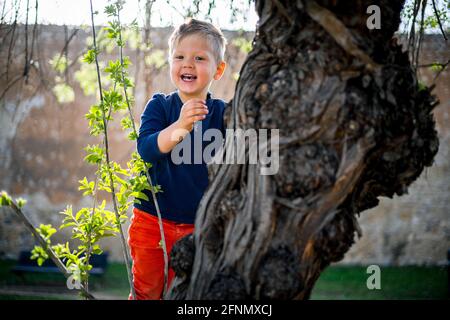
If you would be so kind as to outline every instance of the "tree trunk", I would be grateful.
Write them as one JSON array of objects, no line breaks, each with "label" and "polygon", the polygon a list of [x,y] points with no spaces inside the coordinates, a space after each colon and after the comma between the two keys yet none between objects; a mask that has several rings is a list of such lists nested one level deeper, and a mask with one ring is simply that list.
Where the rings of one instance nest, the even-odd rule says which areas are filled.
[{"label": "tree trunk", "polygon": [[[220,165],[198,208],[195,234],[180,241],[172,251],[172,265],[177,275],[169,295],[173,299],[307,299],[319,275],[330,263],[341,260],[354,242],[354,233],[360,233],[356,215],[378,204],[378,196],[402,195],[426,166],[430,166],[438,149],[438,140],[431,111],[437,103],[428,89],[419,87],[415,72],[411,67],[407,55],[392,38],[399,25],[403,1],[320,1],[256,0],[256,9],[260,17],[252,49],[242,68],[227,123],[228,129],[280,129],[280,171],[274,175],[260,175],[261,165]],[[369,30],[366,25],[367,7],[376,3],[381,9],[381,30]]]}]

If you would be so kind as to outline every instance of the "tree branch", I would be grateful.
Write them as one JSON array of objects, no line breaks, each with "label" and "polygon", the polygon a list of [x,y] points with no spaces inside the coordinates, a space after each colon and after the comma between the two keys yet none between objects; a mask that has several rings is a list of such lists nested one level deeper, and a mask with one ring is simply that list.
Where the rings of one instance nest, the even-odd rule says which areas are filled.
[{"label": "tree branch", "polygon": [[432,0],[432,3],[435,14],[436,17],[442,34],[445,40],[448,40],[446,36],[446,34],[443,28],[440,18],[439,13],[436,7],[435,0]]},{"label": "tree branch", "polygon": [[375,69],[379,67],[367,54],[357,47],[357,46],[350,31],[346,27],[331,11],[317,4],[314,0],[306,1],[306,10],[309,16],[326,30],[333,39],[348,53],[365,63],[368,69]]},{"label": "tree branch", "polygon": [[[52,260],[64,276],[68,278],[73,275],[67,269],[64,264],[56,255],[52,249],[48,247],[47,243],[25,215],[24,214],[13,201],[8,206],[13,209],[14,212],[18,217],[24,224],[27,229],[33,234]],[[87,298],[91,300],[97,299],[90,293],[86,289],[82,284],[80,289]]]}]

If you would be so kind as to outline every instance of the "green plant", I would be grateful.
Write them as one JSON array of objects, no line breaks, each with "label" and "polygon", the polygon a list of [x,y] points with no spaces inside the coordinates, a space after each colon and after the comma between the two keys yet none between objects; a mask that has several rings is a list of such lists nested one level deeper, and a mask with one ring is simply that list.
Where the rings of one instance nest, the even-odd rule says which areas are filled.
[{"label": "green plant", "polygon": [[[98,56],[102,53],[97,43],[93,11],[91,1],[92,43],[82,60],[87,65],[94,65],[99,101],[91,107],[86,115],[91,135],[103,139],[101,144],[89,145],[85,147],[86,155],[84,161],[96,167],[95,177],[91,182],[86,176],[79,181],[79,190],[83,192],[83,196],[92,197],[92,207],[83,207],[75,213],[70,205],[62,212],[63,220],[59,229],[71,228],[71,236],[76,244],[76,249],[70,242],[53,244],[50,237],[58,231],[50,225],[41,225],[35,229],[27,222],[35,235],[39,238],[40,242],[32,251],[32,259],[36,259],[40,266],[49,257],[57,260],[65,266],[60,269],[68,276],[75,276],[83,285],[82,295],[89,298],[89,272],[92,268],[90,256],[103,253],[98,241],[104,238],[119,235],[122,244],[122,248],[132,295],[135,295],[131,277],[130,260],[124,235],[122,225],[127,219],[128,207],[140,199],[149,200],[142,190],[150,190],[156,203],[156,193],[162,190],[157,186],[153,186],[147,169],[151,168],[151,163],[145,163],[136,152],[132,153],[126,168],[110,159],[108,135],[108,127],[115,117],[120,117],[121,126],[129,140],[136,140],[138,136],[132,110],[133,100],[132,89],[134,85],[127,72],[130,62],[129,58],[123,55],[123,48],[126,42],[122,37],[122,26],[120,22],[120,12],[123,7],[123,1],[117,1],[105,7],[105,12],[111,20],[108,27],[101,29],[105,39],[110,39],[118,49],[119,58],[108,62],[103,71],[108,77],[106,87],[102,76]],[[166,288],[167,290],[168,260],[160,212],[157,204],[165,262]],[[112,202],[113,210],[106,209],[106,201],[98,202],[99,192],[110,193]],[[58,73],[63,73],[67,65],[66,60],[55,59],[51,63]],[[0,204],[6,206],[16,206],[11,198],[3,191]],[[23,200],[17,200],[17,207],[24,205]],[[103,43],[102,48],[109,48]]]}]

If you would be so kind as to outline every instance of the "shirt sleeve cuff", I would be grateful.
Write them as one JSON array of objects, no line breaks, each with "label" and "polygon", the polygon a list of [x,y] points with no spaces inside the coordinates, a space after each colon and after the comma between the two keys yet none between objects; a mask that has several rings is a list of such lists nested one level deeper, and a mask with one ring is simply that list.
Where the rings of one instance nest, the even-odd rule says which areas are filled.
[{"label": "shirt sleeve cuff", "polygon": [[162,153],[159,148],[157,143],[158,136],[161,131],[158,131],[144,138],[138,140],[138,151],[140,155],[144,161],[152,163],[162,159],[171,152],[166,153]]}]

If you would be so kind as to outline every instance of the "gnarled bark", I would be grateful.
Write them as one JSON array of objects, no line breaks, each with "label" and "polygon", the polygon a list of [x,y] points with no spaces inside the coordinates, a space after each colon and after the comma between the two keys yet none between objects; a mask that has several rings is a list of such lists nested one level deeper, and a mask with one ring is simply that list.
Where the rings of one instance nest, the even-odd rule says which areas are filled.
[{"label": "gnarled bark", "polygon": [[[260,19],[252,50],[242,68],[227,123],[228,128],[280,129],[280,171],[275,175],[260,175],[260,165],[220,165],[198,208],[195,234],[179,243],[173,250],[172,263],[177,275],[169,297],[175,299],[305,299],[309,297],[313,286],[323,269],[331,263],[341,260],[354,241],[354,233],[359,231],[356,216],[362,211],[377,205],[379,196],[402,195],[426,166],[430,166],[438,149],[438,140],[431,111],[437,103],[428,89],[420,89],[407,55],[392,38],[399,25],[403,1],[315,1],[260,0],[255,3]],[[370,31],[366,26],[366,7],[377,3],[381,9],[382,29]]]}]

